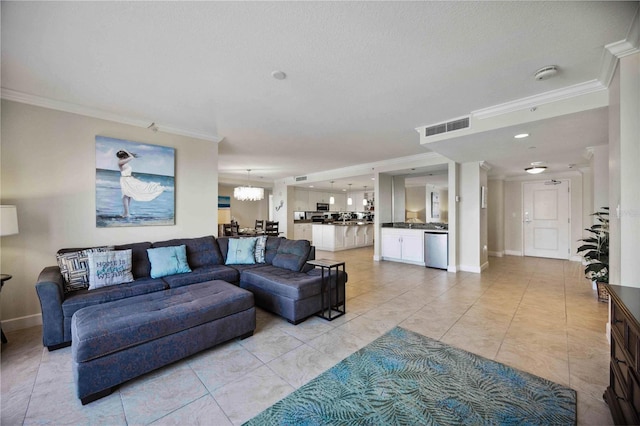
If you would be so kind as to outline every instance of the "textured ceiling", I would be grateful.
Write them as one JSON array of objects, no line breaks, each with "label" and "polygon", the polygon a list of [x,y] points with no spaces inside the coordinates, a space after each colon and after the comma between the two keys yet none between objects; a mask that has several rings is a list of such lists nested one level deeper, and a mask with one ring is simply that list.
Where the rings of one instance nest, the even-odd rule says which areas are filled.
[{"label": "textured ceiling", "polygon": [[[604,45],[626,38],[639,2],[135,2],[2,2],[2,88],[146,121],[167,129],[171,128],[223,139],[219,146],[221,180],[243,180],[249,167],[265,181],[426,152],[414,128],[466,115],[472,111],[596,79],[600,76]],[[458,157],[478,161],[477,154],[497,150],[490,137],[479,137],[474,151]],[[556,63],[562,71],[553,79],[538,82],[531,78],[536,69]],[[284,70],[288,77],[281,81],[270,77],[273,70]],[[561,143],[580,137],[580,133],[565,132]],[[578,163],[582,152],[567,154],[566,161]],[[508,158],[509,162],[537,161],[533,158]],[[606,109],[599,118],[606,121]]]}]

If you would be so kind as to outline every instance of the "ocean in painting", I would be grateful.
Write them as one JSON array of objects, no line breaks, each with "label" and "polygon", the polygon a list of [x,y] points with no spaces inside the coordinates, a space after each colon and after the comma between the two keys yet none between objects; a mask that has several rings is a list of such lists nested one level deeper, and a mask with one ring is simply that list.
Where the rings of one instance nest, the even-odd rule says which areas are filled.
[{"label": "ocean in painting", "polygon": [[162,194],[152,201],[142,203],[131,199],[130,208],[130,217],[122,218],[123,210],[122,194],[120,183],[120,171],[96,169],[96,224],[97,228],[108,227],[142,226],[153,225],[175,225],[175,177],[133,172],[133,176],[137,179],[144,182],[157,182],[165,188]]}]

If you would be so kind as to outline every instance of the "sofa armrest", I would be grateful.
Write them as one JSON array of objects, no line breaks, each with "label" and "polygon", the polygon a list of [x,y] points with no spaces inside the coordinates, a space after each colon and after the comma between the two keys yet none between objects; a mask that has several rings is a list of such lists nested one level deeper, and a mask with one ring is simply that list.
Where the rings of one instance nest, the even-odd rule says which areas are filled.
[{"label": "sofa armrest", "polygon": [[64,343],[64,319],[62,307],[62,303],[64,299],[64,279],[57,266],[50,266],[44,268],[39,275],[36,285],[36,291],[39,298],[42,312],[43,334],[43,344],[51,349],[59,346]]},{"label": "sofa armrest", "polygon": [[315,246],[311,245],[310,248],[309,254],[301,270],[301,272],[303,272],[307,273],[313,270],[315,267],[306,263],[307,262],[311,260],[315,260]]}]

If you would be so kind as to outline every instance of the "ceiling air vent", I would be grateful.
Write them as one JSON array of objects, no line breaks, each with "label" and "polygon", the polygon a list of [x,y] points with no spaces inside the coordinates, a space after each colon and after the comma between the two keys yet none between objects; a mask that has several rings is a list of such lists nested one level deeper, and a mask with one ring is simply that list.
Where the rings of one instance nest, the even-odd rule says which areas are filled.
[{"label": "ceiling air vent", "polygon": [[469,116],[464,118],[455,120],[431,126],[425,129],[425,137],[433,136],[439,134],[464,129],[469,127]]},{"label": "ceiling air vent", "polygon": [[307,176],[299,176],[294,178],[296,182],[305,181],[307,180]]}]

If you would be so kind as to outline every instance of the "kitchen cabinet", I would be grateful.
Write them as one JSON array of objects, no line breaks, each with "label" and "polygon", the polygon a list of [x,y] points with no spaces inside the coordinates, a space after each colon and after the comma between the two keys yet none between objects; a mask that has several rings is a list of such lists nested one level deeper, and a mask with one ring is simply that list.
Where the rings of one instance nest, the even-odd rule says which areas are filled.
[{"label": "kitchen cabinet", "polygon": [[323,203],[330,204],[330,197],[333,196],[334,198],[334,204],[329,206],[330,211],[346,211],[346,196],[344,193],[332,192],[308,191],[308,206],[310,211],[315,211],[318,203]]},{"label": "kitchen cabinet", "polygon": [[312,225],[312,234],[314,245],[319,250],[336,251],[342,249],[344,245],[343,237],[341,233],[336,232],[336,226],[323,224],[321,225]]},{"label": "kitchen cabinet", "polygon": [[381,251],[383,259],[415,264],[424,265],[424,230],[417,230],[397,228],[382,228],[381,237]]},{"label": "kitchen cabinet", "polygon": [[610,409],[615,424],[640,424],[640,382],[638,378],[640,371],[640,324],[638,320],[640,313],[640,289],[607,284],[607,289],[610,295],[610,318],[611,332],[609,374],[609,385],[606,389],[603,396]]},{"label": "kitchen cabinet", "polygon": [[294,211],[315,211],[316,206],[314,203],[312,208],[310,208],[309,199],[309,192],[310,191],[296,188],[294,190]]},{"label": "kitchen cabinet", "polygon": [[335,204],[329,207],[331,211],[337,211],[342,212],[346,211],[346,194],[342,193],[335,193],[334,195],[333,193]]},{"label": "kitchen cabinet", "polygon": [[312,210],[316,210],[316,204],[319,203],[329,203],[329,196],[327,192],[313,191],[309,191],[309,205]]},{"label": "kitchen cabinet", "polygon": [[353,202],[351,206],[347,205],[345,200],[346,211],[351,212],[363,212],[364,210],[363,202],[364,198],[364,192],[355,192],[349,192]]},{"label": "kitchen cabinet", "polygon": [[311,223],[306,223],[302,224],[294,224],[294,240],[309,240],[313,245],[312,227]]},{"label": "kitchen cabinet", "polygon": [[350,249],[358,247],[369,246],[373,244],[373,224],[367,224],[363,225],[349,224],[344,225],[340,224],[335,225],[329,224],[312,224],[312,230],[313,244],[317,250],[336,251]]}]

